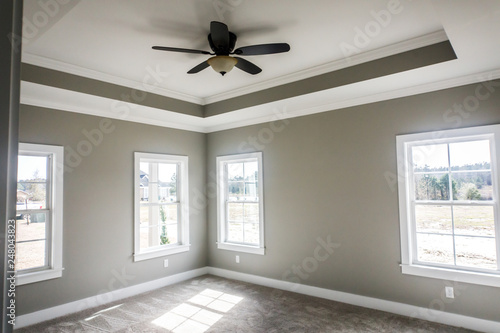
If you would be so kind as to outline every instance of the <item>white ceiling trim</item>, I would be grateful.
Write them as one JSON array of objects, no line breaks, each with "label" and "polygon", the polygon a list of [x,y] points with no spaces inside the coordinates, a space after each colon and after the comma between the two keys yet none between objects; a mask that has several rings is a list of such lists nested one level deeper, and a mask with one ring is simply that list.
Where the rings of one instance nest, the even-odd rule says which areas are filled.
[{"label": "white ceiling trim", "polygon": [[[430,34],[355,55],[351,57],[333,61],[325,64],[273,79],[223,93],[203,98],[181,93],[155,86],[153,93],[172,98],[201,105],[209,104],[270,88],[308,78],[360,64],[426,46],[445,41],[448,39],[444,29]],[[21,59],[25,63],[84,77],[110,83],[135,89],[144,90],[144,85],[140,82],[127,79],[108,74],[52,59],[24,52]]]},{"label": "white ceiling trim", "polygon": [[148,90],[142,82],[131,80],[90,69],[56,60],[24,52],[22,53],[22,62],[29,64],[46,68],[71,74],[97,80],[126,87],[149,92],[159,95],[180,100],[197,104],[204,105],[204,99],[194,96],[177,92],[156,86],[152,90]]},{"label": "white ceiling trim", "polygon": [[[330,89],[331,93],[315,93],[269,103],[206,118],[202,118],[134,104],[58,88],[51,87],[23,81],[21,83],[21,103],[23,104],[110,118],[184,130],[207,133],[270,122],[279,119],[286,119],[361,105],[451,88],[464,85],[478,83],[485,79],[490,80],[500,79],[500,69],[484,72],[396,90],[392,90],[344,100],[333,100],[335,95],[334,90],[337,88]],[[126,108],[129,113],[125,116],[121,115],[116,111],[118,102],[121,109]]]},{"label": "white ceiling trim", "polygon": [[190,131],[205,133],[206,131],[202,118],[135,104],[72,91],[23,81],[21,81],[21,95],[20,102],[22,104],[90,115],[106,118],[116,119],[158,126]]},{"label": "white ceiling trim", "polygon": [[277,78],[247,86],[242,88],[207,97],[205,99],[205,104],[209,104],[274,87],[305,79],[349,67],[375,60],[412,50],[431,45],[448,40],[445,30],[441,30],[433,33],[394,44],[384,47],[351,56],[349,59],[345,58],[337,60],[318,66],[313,67]]}]

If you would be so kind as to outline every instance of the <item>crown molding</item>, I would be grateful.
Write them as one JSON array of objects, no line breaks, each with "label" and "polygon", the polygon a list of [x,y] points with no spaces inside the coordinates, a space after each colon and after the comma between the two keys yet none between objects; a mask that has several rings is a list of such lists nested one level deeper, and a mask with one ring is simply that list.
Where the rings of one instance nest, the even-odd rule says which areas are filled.
[{"label": "crown molding", "polygon": [[[442,42],[447,40],[447,36],[444,29],[430,34],[355,55],[349,58],[345,58],[337,60],[321,65],[313,67],[294,73],[233,90],[203,98],[177,92],[156,86],[153,93],[167,97],[201,105],[209,104],[236,97],[281,85],[293,82],[349,67],[404,52]],[[110,83],[135,89],[143,86],[139,81],[131,80],[60,61],[24,52],[23,51],[22,62],[29,64],[88,78]]]},{"label": "crown molding", "polygon": [[[410,87],[382,92],[369,95],[341,100],[329,101],[323,98],[315,98],[313,94],[308,95],[308,101],[304,102],[306,96],[300,96],[287,100],[274,102],[263,105],[254,106],[225,114],[214,116],[212,118],[219,118],[217,123],[210,124],[205,128],[205,132],[209,133],[275,121],[279,119],[287,119],[324,112],[337,110],[355,106],[364,105],[399,98],[422,94],[447,89],[471,84],[484,82],[484,78],[491,80],[495,80],[500,79],[500,69],[493,70],[430,83],[422,84]],[[245,114],[255,114],[258,116],[248,117],[246,119],[234,120],[240,114],[242,119]],[[286,110],[281,114],[277,115],[275,110]],[[223,121],[224,118],[228,119],[230,114],[232,114],[231,121]]]},{"label": "crown molding", "polygon": [[[179,113],[125,102],[38,84],[21,81],[21,103],[23,104],[79,113],[165,127],[204,133],[208,133],[275,121],[279,119],[286,119],[383,101],[431,92],[485,81],[500,79],[500,68],[495,70],[449,79],[393,90],[384,91],[368,95],[360,96],[342,100],[338,98],[339,94],[333,93],[338,87],[326,91],[304,95],[238,110],[206,118],[200,118]],[[121,108],[127,108],[128,112],[125,116],[114,111],[117,102]],[[357,89],[355,84],[348,89]],[[277,110],[285,111],[277,114]]]},{"label": "crown molding", "polygon": [[375,60],[427,46],[446,41],[448,38],[444,30],[440,30],[426,35],[411,39],[384,47],[369,51],[360,53],[349,58],[345,58],[337,60],[321,65],[317,66],[269,80],[226,92],[206,97],[204,100],[205,104],[209,104],[248,94],[312,77]]},{"label": "crown molding", "polygon": [[21,96],[20,100],[21,104],[53,109],[72,112],[108,118],[134,122],[177,129],[205,133],[206,130],[203,124],[203,118],[183,114],[176,112],[154,108],[127,102],[82,93],[38,84],[21,80]]},{"label": "crown molding", "polygon": [[[94,70],[52,59],[24,52],[22,53],[22,62],[25,63],[53,70],[84,77],[139,90],[144,90],[144,86],[140,81],[131,80]],[[204,105],[204,99],[199,97],[194,96],[177,92],[167,89],[155,86],[153,91],[149,91],[149,92],[163,96],[201,105]]]}]

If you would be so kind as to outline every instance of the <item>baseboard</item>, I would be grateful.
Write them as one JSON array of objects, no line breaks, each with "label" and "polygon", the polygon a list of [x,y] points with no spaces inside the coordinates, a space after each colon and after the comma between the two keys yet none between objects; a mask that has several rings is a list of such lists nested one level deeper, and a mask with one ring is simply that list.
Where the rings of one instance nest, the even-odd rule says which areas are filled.
[{"label": "baseboard", "polygon": [[28,326],[114,301],[133,296],[207,274],[241,281],[264,286],[298,293],[378,310],[421,319],[452,326],[462,327],[483,332],[500,332],[500,322],[492,321],[456,314],[390,301],[316,287],[305,285],[243,273],[212,267],[203,267],[152,281],[128,287],[103,294],[23,315],[16,317],[16,329]]},{"label": "baseboard", "polygon": [[94,307],[136,295],[194,278],[208,273],[208,267],[204,267],[198,269],[192,270],[169,276],[159,279],[139,284],[98,295],[38,311],[16,317],[16,329],[32,325],[38,323]]},{"label": "baseboard", "polygon": [[421,319],[443,324],[475,330],[483,332],[500,332],[500,322],[492,321],[446,312],[395,302],[353,294],[305,285],[243,273],[212,267],[208,267],[208,274],[264,286],[298,293],[354,305]]}]

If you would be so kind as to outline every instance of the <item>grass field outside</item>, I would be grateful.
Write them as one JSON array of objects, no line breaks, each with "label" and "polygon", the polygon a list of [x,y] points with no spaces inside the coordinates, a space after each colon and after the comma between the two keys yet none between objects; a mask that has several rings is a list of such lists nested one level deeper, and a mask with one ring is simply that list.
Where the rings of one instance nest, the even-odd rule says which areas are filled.
[{"label": "grass field outside", "polygon": [[497,270],[497,265],[494,216],[493,206],[462,206],[416,205],[415,211],[416,219],[418,261],[455,265],[454,248],[456,257],[456,266],[475,267]]}]

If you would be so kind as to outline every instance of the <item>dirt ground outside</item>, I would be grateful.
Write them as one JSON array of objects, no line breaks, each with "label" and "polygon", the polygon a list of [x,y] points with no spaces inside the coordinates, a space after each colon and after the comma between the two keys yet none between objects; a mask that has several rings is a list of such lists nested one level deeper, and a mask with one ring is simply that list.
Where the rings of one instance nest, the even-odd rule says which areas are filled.
[{"label": "dirt ground outside", "polygon": [[439,263],[454,265],[456,255],[456,266],[487,268],[497,270],[497,261],[495,236],[494,213],[492,206],[453,206],[453,210],[450,206],[417,205],[415,210],[417,233],[417,248],[419,261]]}]

